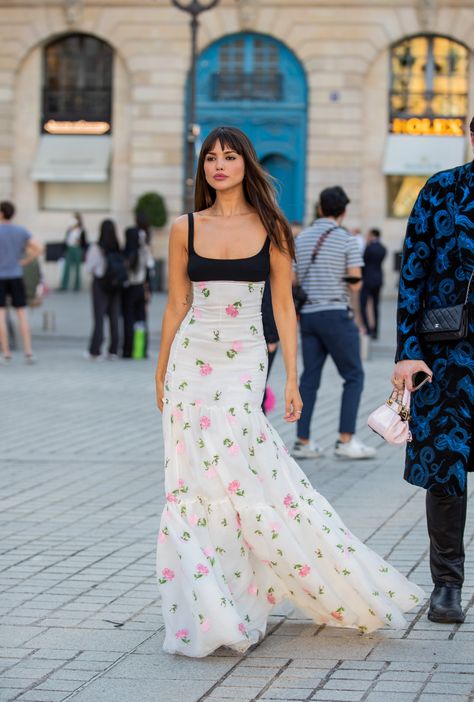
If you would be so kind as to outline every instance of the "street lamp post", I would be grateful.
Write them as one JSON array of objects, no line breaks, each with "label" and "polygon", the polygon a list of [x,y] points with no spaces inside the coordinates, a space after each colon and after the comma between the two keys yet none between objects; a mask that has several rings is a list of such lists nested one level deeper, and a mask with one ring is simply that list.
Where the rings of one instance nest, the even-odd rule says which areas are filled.
[{"label": "street lamp post", "polygon": [[197,49],[198,15],[203,12],[211,9],[217,5],[220,0],[209,0],[205,3],[200,0],[189,0],[187,3],[180,0],[172,0],[173,5],[191,15],[191,50],[190,73],[189,78],[190,82],[189,99],[188,122],[186,134],[185,178],[183,198],[184,200],[184,212],[194,211],[194,172],[195,150],[195,141],[199,134],[199,127],[196,123],[196,67]]}]

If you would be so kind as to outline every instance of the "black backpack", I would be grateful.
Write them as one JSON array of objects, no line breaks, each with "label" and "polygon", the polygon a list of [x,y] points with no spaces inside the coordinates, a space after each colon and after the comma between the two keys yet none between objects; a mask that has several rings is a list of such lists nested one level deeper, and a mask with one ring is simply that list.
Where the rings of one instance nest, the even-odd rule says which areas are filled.
[{"label": "black backpack", "polygon": [[106,263],[106,267],[104,275],[101,280],[105,290],[110,291],[120,290],[124,286],[128,279],[128,274],[123,255],[119,252],[112,252],[105,255]]}]

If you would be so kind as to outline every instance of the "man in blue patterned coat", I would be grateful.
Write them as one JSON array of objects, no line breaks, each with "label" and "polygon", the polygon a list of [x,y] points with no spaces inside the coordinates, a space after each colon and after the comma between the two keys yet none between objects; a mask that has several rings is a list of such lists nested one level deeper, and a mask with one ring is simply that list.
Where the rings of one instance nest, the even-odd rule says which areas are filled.
[{"label": "man in blue patterned coat", "polygon": [[[432,380],[413,394],[410,427],[414,438],[407,448],[405,478],[408,482],[426,489],[427,524],[430,541],[430,566],[434,587],[431,597],[428,618],[434,622],[448,623],[465,621],[461,601],[461,590],[464,579],[464,553],[463,538],[466,515],[467,493],[467,472],[474,470],[473,430],[474,402],[474,317],[472,313],[474,290],[469,295],[470,324],[467,337],[459,340],[433,343],[422,342],[417,333],[417,327],[423,308],[441,308],[463,303],[474,267],[474,161],[465,165],[441,172],[430,178],[421,191],[409,219],[404,248],[399,291],[397,328],[398,336],[396,363],[392,379],[395,387],[413,389],[412,378],[420,370],[432,375]],[[470,124],[471,142],[474,150],[474,117]]]}]

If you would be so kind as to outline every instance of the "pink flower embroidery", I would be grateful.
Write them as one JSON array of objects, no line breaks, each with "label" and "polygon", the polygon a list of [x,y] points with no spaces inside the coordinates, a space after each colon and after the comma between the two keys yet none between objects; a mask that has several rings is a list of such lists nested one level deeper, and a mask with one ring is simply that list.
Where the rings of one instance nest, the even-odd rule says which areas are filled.
[{"label": "pink flower embroidery", "polygon": [[188,523],[192,526],[196,526],[199,520],[198,516],[194,514],[192,514],[188,516]]},{"label": "pink flower embroidery", "polygon": [[204,363],[204,364],[200,366],[200,371],[199,371],[201,376],[206,376],[211,374],[213,369],[209,363]]},{"label": "pink flower embroidery", "polygon": [[300,568],[299,573],[300,577],[305,577],[310,573],[311,569],[309,565],[305,564]]},{"label": "pink flower embroidery", "polygon": [[178,486],[181,488],[185,486],[185,482],[184,479],[180,478],[178,481]]},{"label": "pink flower embroidery", "polygon": [[197,566],[197,572],[203,575],[207,575],[209,572],[209,570],[206,565],[199,563]]},{"label": "pink flower embroidery", "polygon": [[291,494],[287,494],[283,501],[283,503],[286,507],[290,507],[293,501],[293,498]]},{"label": "pink flower embroidery", "polygon": [[185,446],[183,441],[178,441],[176,444],[176,450],[177,454],[183,454],[185,450]]},{"label": "pink flower embroidery", "polygon": [[252,380],[252,376],[248,373],[244,373],[240,378],[241,383],[245,384],[246,383],[250,382]]},{"label": "pink flower embroidery", "polygon": [[263,442],[265,442],[267,440],[267,436],[265,432],[261,432],[259,436],[260,440]]},{"label": "pink flower embroidery", "polygon": [[196,307],[193,307],[193,316],[197,319],[199,320],[202,319],[202,313],[200,309]]},{"label": "pink flower embroidery", "polygon": [[234,456],[238,454],[239,454],[240,450],[239,445],[235,443],[228,447],[228,450],[229,454]]},{"label": "pink flower embroidery", "polygon": [[178,631],[177,631],[175,635],[176,638],[182,640],[188,638],[189,634],[189,631],[186,629],[182,629]]},{"label": "pink flower embroidery", "polygon": [[228,484],[228,489],[230,493],[236,493],[240,488],[240,483],[238,480],[234,480]]},{"label": "pink flower embroidery", "polygon": [[248,592],[251,596],[252,595],[256,596],[258,590],[256,586],[257,585],[251,584],[248,587]]},{"label": "pink flower embroidery", "polygon": [[172,414],[175,420],[181,420],[183,417],[183,413],[181,409],[177,407],[176,406],[173,410]]},{"label": "pink flower embroidery", "polygon": [[288,515],[290,519],[294,519],[298,514],[298,510],[294,508],[288,510]]},{"label": "pink flower embroidery", "polygon": [[235,425],[237,422],[237,418],[236,416],[229,413],[227,413],[226,416],[229,424],[231,425]]},{"label": "pink flower embroidery", "polygon": [[239,625],[239,630],[242,634],[246,634],[246,629],[245,625],[241,622]]},{"label": "pink flower embroidery", "polygon": [[210,627],[210,623],[208,619],[204,619],[200,624],[200,627],[203,632],[205,632],[209,631]]},{"label": "pink flower embroidery", "polygon": [[175,576],[174,572],[170,569],[168,568],[164,568],[162,571],[163,578],[168,581],[172,581],[173,580]]},{"label": "pink flower embroidery", "polygon": [[341,611],[337,611],[337,610],[330,613],[333,618],[339,621],[342,621],[343,619],[343,614]]},{"label": "pink flower embroidery", "polygon": [[243,349],[243,344],[239,341],[234,341],[231,346],[231,349],[237,353],[241,352]]},{"label": "pink flower embroidery", "polygon": [[167,502],[172,503],[176,503],[178,502],[178,498],[172,493],[170,491],[167,495],[166,500],[167,498]]},{"label": "pink flower embroidery", "polygon": [[225,309],[227,315],[233,317],[233,318],[237,317],[239,313],[237,308],[234,305],[230,304],[226,307],[226,311]]},{"label": "pink flower embroidery", "polygon": [[200,419],[200,425],[201,429],[206,429],[210,427],[211,425],[211,421],[209,417],[207,416],[202,416]]},{"label": "pink flower embroidery", "polygon": [[207,287],[207,283],[205,282],[198,282],[197,285],[201,291]]},{"label": "pink flower embroidery", "polygon": [[203,405],[203,401],[200,399],[198,399],[194,401],[195,406],[198,408],[199,408]]},{"label": "pink flower embroidery", "polygon": [[214,552],[212,547],[207,547],[202,549],[203,554],[207,557],[212,557]]},{"label": "pink flower embroidery", "polygon": [[214,467],[210,467],[206,472],[206,477],[209,479],[211,479],[217,476],[218,475],[217,471]]},{"label": "pink flower embroidery", "polygon": [[281,524],[277,522],[271,522],[269,526],[270,526],[271,531],[277,532],[277,534],[280,530],[281,526]]},{"label": "pink flower embroidery", "polygon": [[158,538],[159,543],[163,543],[166,541],[167,537],[167,535],[162,531],[160,531]]},{"label": "pink flower embroidery", "polygon": [[274,595],[270,593],[271,594],[267,594],[267,600],[270,604],[275,605],[276,603],[276,599]]}]

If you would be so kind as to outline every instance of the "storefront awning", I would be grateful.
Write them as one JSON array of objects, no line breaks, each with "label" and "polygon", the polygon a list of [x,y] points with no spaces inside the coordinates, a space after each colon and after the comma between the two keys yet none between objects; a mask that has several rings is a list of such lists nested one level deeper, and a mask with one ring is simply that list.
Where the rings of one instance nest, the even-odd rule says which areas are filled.
[{"label": "storefront awning", "polygon": [[390,134],[387,139],[384,158],[383,173],[390,175],[431,175],[441,170],[448,169],[461,164],[465,162],[466,142],[465,137],[411,136]]},{"label": "storefront awning", "polygon": [[41,135],[31,174],[32,180],[44,182],[104,182],[108,180],[108,172],[111,150],[111,136],[79,136],[57,135]]}]

